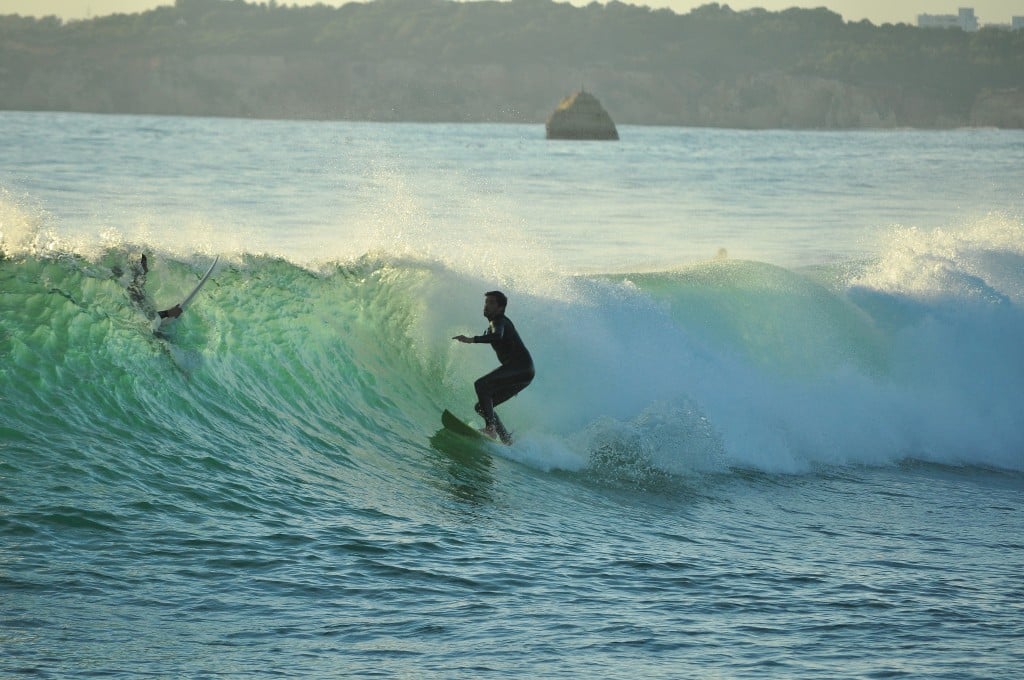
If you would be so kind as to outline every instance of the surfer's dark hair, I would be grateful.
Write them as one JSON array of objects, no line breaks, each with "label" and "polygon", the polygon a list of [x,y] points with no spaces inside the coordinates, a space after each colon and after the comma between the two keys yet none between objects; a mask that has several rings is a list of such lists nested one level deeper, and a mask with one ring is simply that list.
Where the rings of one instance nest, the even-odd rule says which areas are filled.
[{"label": "surfer's dark hair", "polygon": [[503,308],[507,306],[507,298],[503,292],[499,291],[490,291],[485,293],[485,297],[491,297],[495,298],[499,305]]}]

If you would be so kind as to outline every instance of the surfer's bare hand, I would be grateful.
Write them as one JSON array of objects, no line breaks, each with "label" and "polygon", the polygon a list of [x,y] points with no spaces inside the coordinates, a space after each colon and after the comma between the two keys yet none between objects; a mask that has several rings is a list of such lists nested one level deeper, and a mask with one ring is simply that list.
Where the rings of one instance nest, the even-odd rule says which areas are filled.
[{"label": "surfer's bare hand", "polygon": [[454,337],[451,339],[464,343],[473,343],[473,338],[463,335],[459,335]]}]

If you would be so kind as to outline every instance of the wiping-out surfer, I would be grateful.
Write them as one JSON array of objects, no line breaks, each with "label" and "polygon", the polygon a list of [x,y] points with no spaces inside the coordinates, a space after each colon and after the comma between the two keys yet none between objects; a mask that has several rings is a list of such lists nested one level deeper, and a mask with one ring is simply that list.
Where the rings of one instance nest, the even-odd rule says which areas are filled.
[{"label": "wiping-out surfer", "polygon": [[144,289],[148,272],[148,261],[146,255],[142,254],[140,260],[136,263],[132,262],[132,279],[127,288],[128,293],[132,301],[144,310],[146,314],[152,318],[153,313],[164,319],[169,318],[174,319],[181,315],[183,311],[179,303],[166,310],[156,311],[154,306],[147,296]]},{"label": "wiping-out surfer", "polygon": [[481,432],[493,438],[497,438],[507,444],[511,443],[511,437],[503,424],[494,411],[494,407],[510,399],[529,385],[535,376],[533,360],[512,322],[505,315],[507,297],[500,291],[485,292],[483,314],[489,321],[488,330],[482,335],[471,337],[459,334],[451,339],[464,343],[479,343],[490,344],[494,350],[501,366],[475,381],[474,385],[478,400],[474,410],[484,419],[485,425]]}]

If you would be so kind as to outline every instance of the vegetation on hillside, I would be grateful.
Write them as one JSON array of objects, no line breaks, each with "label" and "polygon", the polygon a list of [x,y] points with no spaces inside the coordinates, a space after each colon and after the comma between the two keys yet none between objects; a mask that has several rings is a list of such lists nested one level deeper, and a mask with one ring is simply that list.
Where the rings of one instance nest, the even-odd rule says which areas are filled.
[{"label": "vegetation on hillside", "polygon": [[975,33],[845,21],[827,9],[737,12],[714,2],[684,14],[615,2],[577,7],[549,0],[454,2],[446,0],[378,0],[341,6],[286,7],[275,2],[255,4],[237,0],[177,0],[174,6],[65,23],[56,18],[0,17],[0,108],[276,117],[446,121],[542,122],[562,97],[581,86],[596,94],[618,123],[778,127],[943,126],[987,124],[1015,127],[1014,110],[1024,90],[1024,31],[985,29]]}]

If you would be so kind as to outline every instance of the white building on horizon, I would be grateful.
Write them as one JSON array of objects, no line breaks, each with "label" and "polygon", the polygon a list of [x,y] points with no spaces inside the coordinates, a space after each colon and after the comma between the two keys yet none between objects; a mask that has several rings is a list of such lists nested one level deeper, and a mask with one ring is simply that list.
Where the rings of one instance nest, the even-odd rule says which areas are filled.
[{"label": "white building on horizon", "polygon": [[[917,18],[917,27],[922,28],[956,28],[968,32],[976,32],[981,27],[973,8],[959,8],[958,15],[941,15],[919,14]],[[1007,24],[985,24],[984,28],[990,28],[1015,31],[1024,29],[1024,16],[1013,16],[1011,22]]]},{"label": "white building on horizon", "polygon": [[957,28],[969,32],[977,31],[979,27],[978,21],[973,8],[959,8],[958,15],[940,15],[922,14],[918,15],[918,20],[917,25],[921,28]]}]

